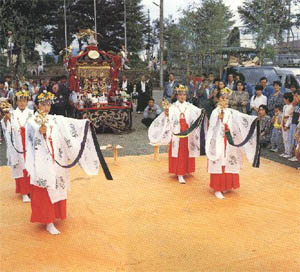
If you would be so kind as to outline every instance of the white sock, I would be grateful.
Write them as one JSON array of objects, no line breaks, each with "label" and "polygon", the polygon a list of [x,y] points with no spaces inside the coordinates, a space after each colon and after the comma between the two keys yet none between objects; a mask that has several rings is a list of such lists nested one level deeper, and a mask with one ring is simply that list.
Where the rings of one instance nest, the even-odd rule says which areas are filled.
[{"label": "white sock", "polygon": [[178,179],[179,183],[184,184],[186,183],[182,175],[178,175]]},{"label": "white sock", "polygon": [[217,192],[215,192],[215,196],[219,199],[225,199],[224,195],[219,191]]},{"label": "white sock", "polygon": [[46,225],[46,229],[49,233],[53,235],[57,235],[61,233],[56,229],[56,228],[53,223],[50,223]]},{"label": "white sock", "polygon": [[25,203],[31,202],[31,199],[27,196],[29,195],[22,195],[23,201]]}]

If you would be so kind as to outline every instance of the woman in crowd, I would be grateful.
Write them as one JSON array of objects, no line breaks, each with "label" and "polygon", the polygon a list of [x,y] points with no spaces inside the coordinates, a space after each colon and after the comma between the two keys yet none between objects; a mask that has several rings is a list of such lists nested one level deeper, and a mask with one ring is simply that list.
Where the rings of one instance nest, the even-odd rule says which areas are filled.
[{"label": "woman in crowd", "polygon": [[232,108],[246,114],[247,112],[247,106],[249,102],[249,96],[248,92],[245,92],[245,86],[243,82],[242,81],[238,81],[236,84],[237,88],[237,91],[234,91],[230,97],[230,104],[231,108]]},{"label": "woman in crowd", "polygon": [[268,102],[268,108],[269,116],[272,117],[274,116],[274,109],[276,105],[281,105],[283,108],[284,103],[283,94],[280,92],[282,84],[280,81],[274,81],[273,84],[274,89],[274,93],[270,95]]},{"label": "woman in crowd", "polygon": [[223,81],[219,81],[218,90],[221,94],[226,94],[230,97],[233,91],[227,87],[226,86],[225,82]]},{"label": "woman in crowd", "polygon": [[256,85],[255,87],[256,95],[252,96],[250,103],[251,115],[253,115],[257,116],[258,114],[260,105],[267,105],[267,97],[263,95],[263,86],[261,85]]}]

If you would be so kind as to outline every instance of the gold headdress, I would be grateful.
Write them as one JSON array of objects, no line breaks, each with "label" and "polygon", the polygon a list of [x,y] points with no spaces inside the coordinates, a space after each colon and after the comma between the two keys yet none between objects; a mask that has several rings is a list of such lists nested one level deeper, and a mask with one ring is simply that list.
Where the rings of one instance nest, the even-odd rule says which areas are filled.
[{"label": "gold headdress", "polygon": [[176,93],[187,93],[188,91],[188,90],[184,85],[180,85],[175,88]]},{"label": "gold headdress", "polygon": [[51,102],[55,99],[55,95],[52,93],[45,90],[43,92],[39,94],[37,98],[38,102],[50,101]]},{"label": "gold headdress", "polygon": [[29,96],[29,92],[23,89],[24,90],[20,90],[14,95],[18,98],[16,99],[27,98],[28,100]]},{"label": "gold headdress", "polygon": [[233,91],[227,87],[226,87],[222,89],[221,92],[223,94],[231,95]]}]

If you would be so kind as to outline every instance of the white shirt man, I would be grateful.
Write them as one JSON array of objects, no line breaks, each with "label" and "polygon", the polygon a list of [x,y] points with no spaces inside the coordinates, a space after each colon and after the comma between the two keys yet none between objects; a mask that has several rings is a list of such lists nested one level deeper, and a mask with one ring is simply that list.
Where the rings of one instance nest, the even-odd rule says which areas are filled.
[{"label": "white shirt man", "polygon": [[141,89],[144,94],[146,91],[146,82],[145,81],[141,81]]},{"label": "white shirt man", "polygon": [[263,95],[259,96],[252,96],[250,104],[250,107],[252,108],[256,107],[254,108],[259,108],[260,105],[267,105],[267,97]]}]

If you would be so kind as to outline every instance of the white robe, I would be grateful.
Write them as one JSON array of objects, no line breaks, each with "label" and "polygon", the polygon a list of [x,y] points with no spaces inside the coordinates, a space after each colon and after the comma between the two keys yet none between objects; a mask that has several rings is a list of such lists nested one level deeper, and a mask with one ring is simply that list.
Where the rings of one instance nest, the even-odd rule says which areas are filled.
[{"label": "white robe", "polygon": [[248,160],[251,164],[254,160],[256,149],[257,137],[256,128],[250,140],[242,147],[237,147],[230,145],[227,140],[226,149],[226,153],[224,140],[225,134],[225,123],[227,124],[231,133],[234,143],[237,144],[241,143],[247,136],[252,122],[258,117],[240,113],[239,111],[228,108],[224,109],[224,117],[222,122],[218,117],[221,110],[218,106],[212,113],[210,119],[206,140],[206,154],[208,158],[208,172],[215,174],[222,174],[222,166],[225,166],[225,173],[239,173],[242,166],[242,161],[243,153],[245,153]]},{"label": "white robe", "polygon": [[[178,158],[179,142],[180,138],[174,135],[175,134],[180,133],[180,116],[181,112],[183,112],[187,123],[189,127],[196,121],[201,114],[202,110],[187,102],[181,103],[178,101],[170,106],[169,111],[169,117],[166,116],[164,112],[163,112],[154,120],[149,128],[148,132],[148,136],[151,144],[166,145],[172,142],[172,157]],[[201,128],[199,127],[192,132],[188,137],[188,141],[189,157],[191,158],[200,156],[200,132]]]},{"label": "white robe", "polygon": [[[25,166],[30,175],[30,184],[47,189],[51,202],[55,203],[62,200],[67,199],[67,191],[69,187],[69,169],[63,168],[53,161],[51,145],[49,139],[50,134],[52,139],[55,159],[62,165],[66,165],[74,161],[79,152],[84,133],[85,124],[89,120],[78,120],[61,116],[52,115],[48,115],[49,121],[46,125],[47,129],[46,138],[39,132],[40,125],[38,125],[33,117],[27,125],[27,133],[26,142],[27,154]],[[90,129],[89,128],[85,147],[81,158],[78,163],[88,175],[97,175],[99,168],[99,162],[93,141]]]},{"label": "white robe", "polygon": [[[20,132],[21,126],[26,128],[26,124],[33,115],[33,111],[27,108],[22,111],[18,108],[15,110],[11,111],[11,119],[5,124],[4,120],[1,121],[1,123],[3,130],[7,146],[7,158],[8,164],[11,168],[11,174],[14,179],[23,177],[23,171],[25,168],[24,154],[18,152],[23,152],[22,138]],[[26,129],[25,134],[26,136]]]}]

